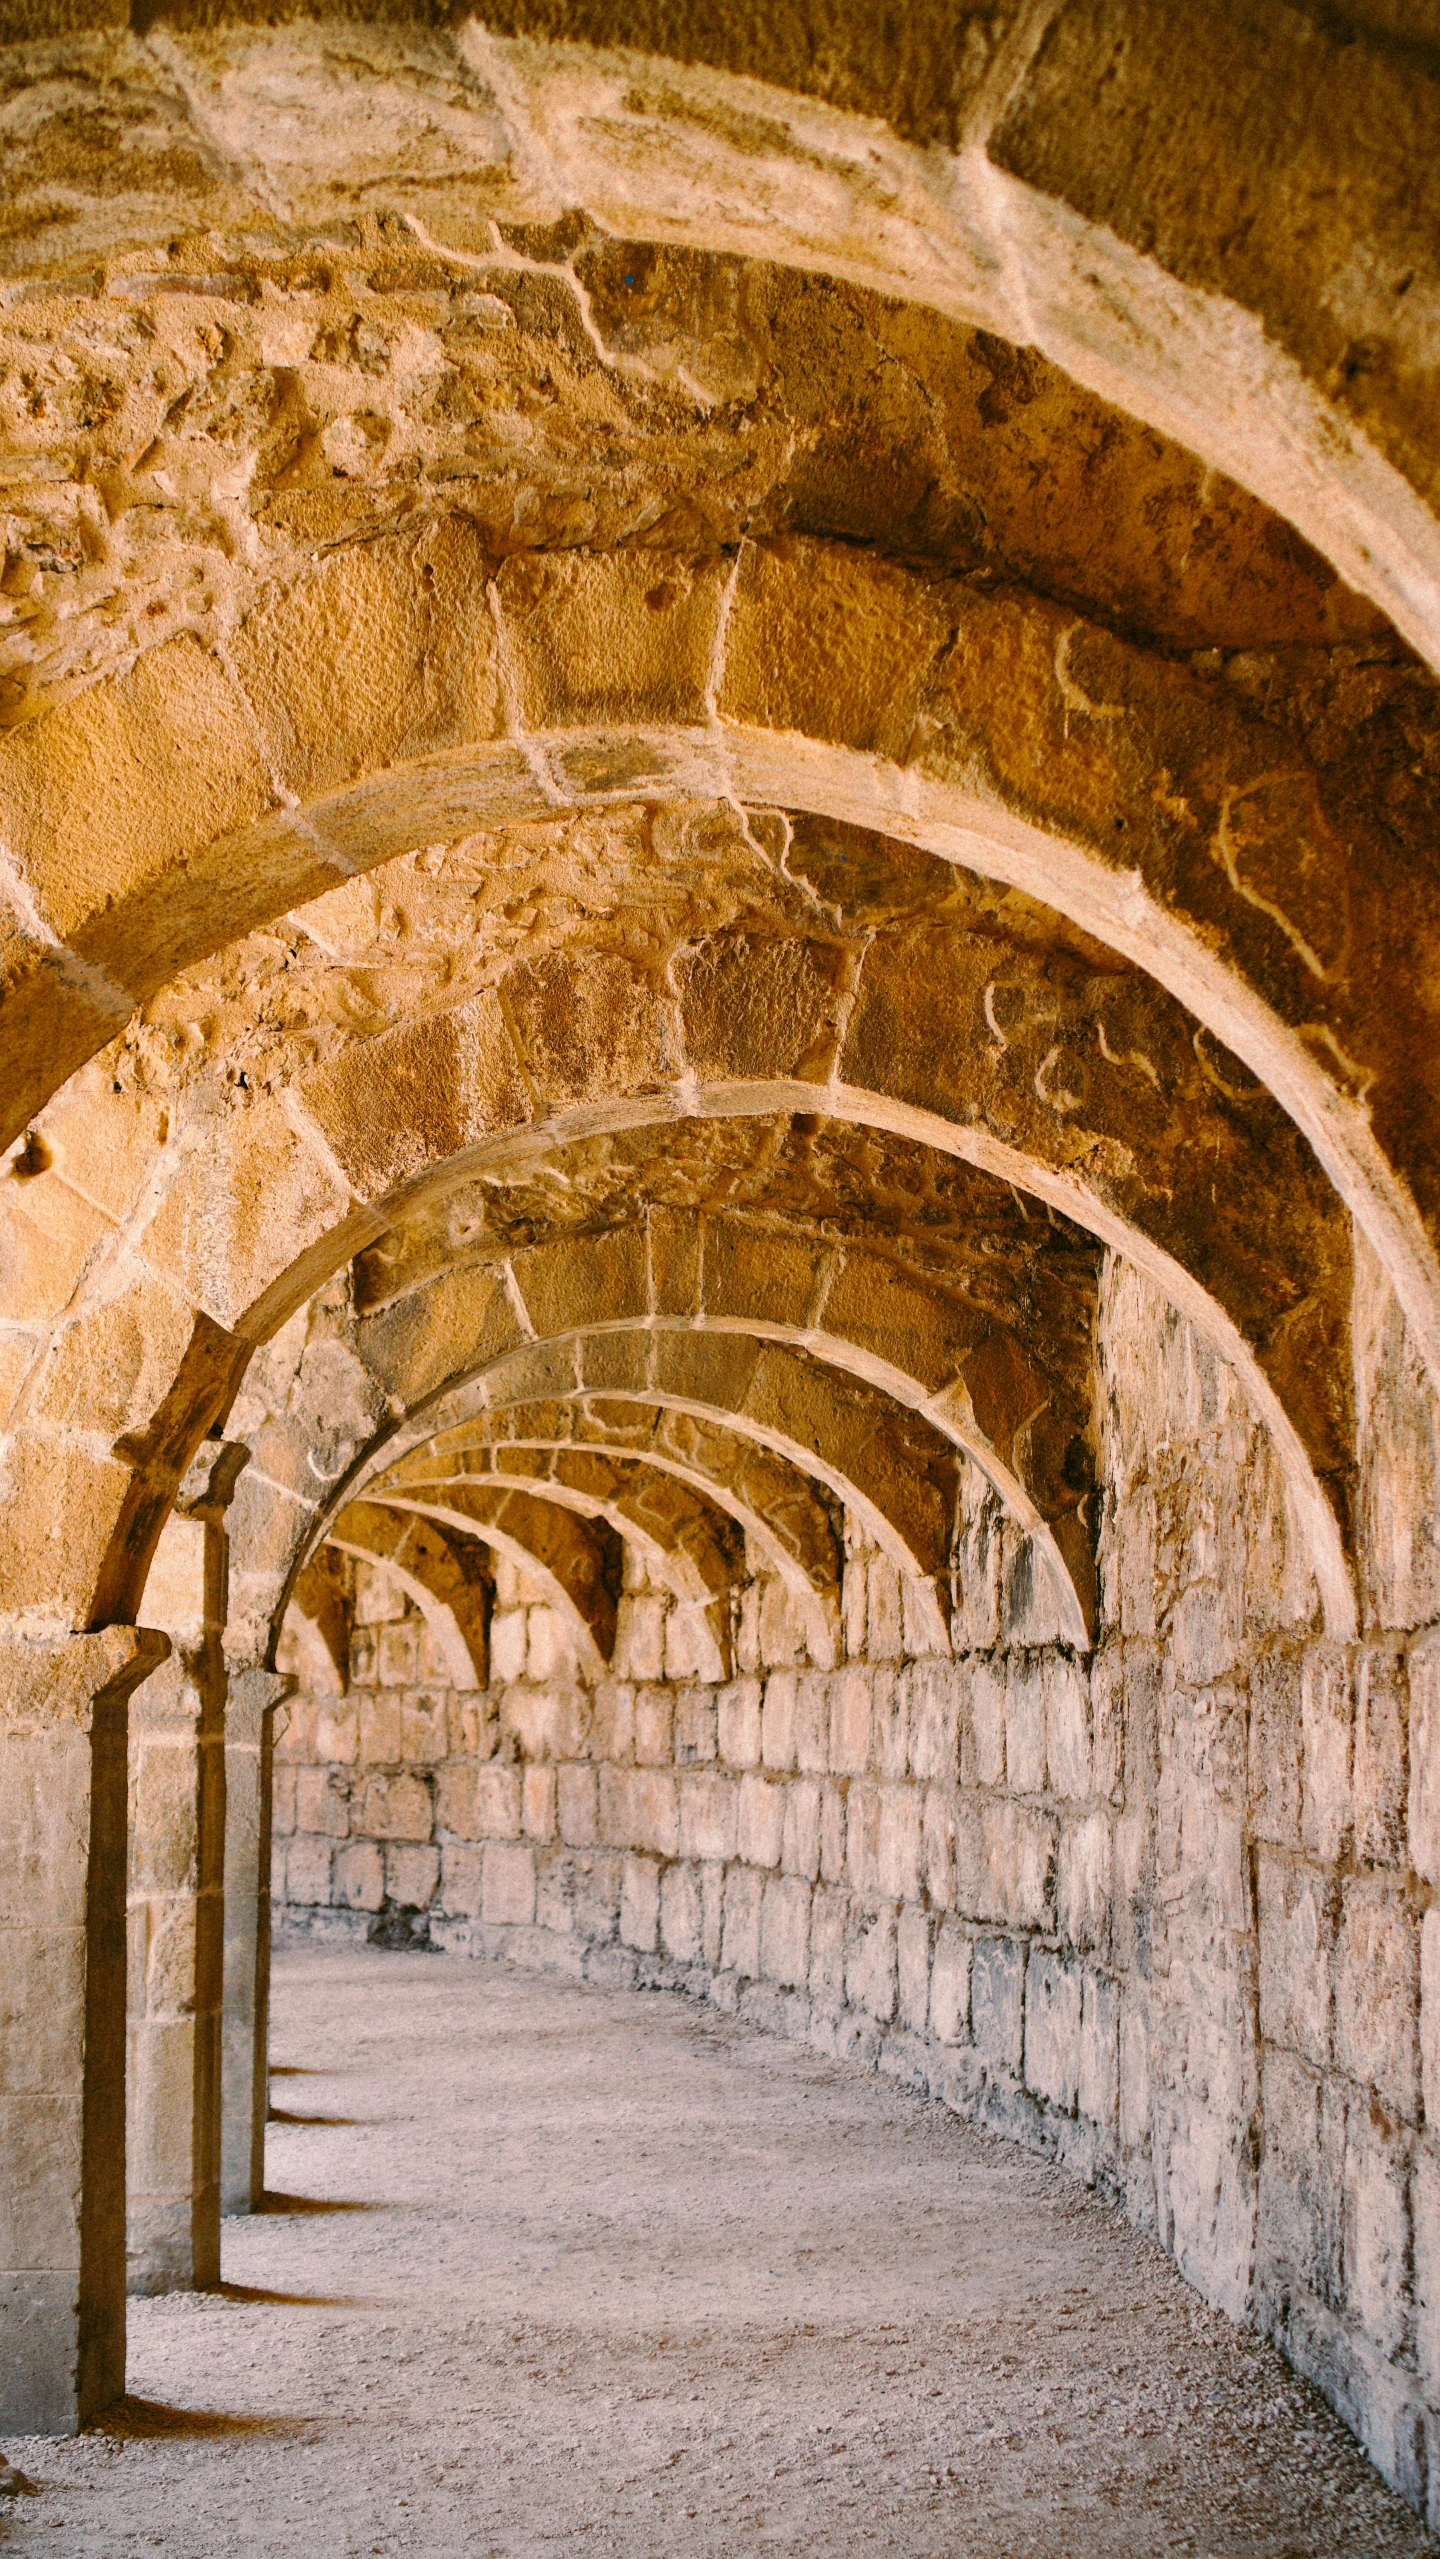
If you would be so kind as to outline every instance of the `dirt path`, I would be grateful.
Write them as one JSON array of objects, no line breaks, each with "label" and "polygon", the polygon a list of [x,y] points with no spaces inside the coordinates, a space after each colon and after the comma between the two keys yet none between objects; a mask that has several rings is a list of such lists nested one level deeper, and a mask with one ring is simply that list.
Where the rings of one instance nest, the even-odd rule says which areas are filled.
[{"label": "dirt path", "polygon": [[574,1988],[440,1957],[304,1952],[277,1961],[271,2212],[226,2226],[224,2293],[132,2304],[130,2402],[110,2429],[69,2444],[16,2441],[4,2447],[41,2492],[5,2501],[5,2559],[110,2559],[134,2551],[181,2559],[505,2558],[560,2549],[581,2559],[733,2559],[737,2551],[930,2559],[1091,2559],[1417,2553],[1435,2550],[1328,2415],[1273,2354],[1201,2307],[1164,2259],[1066,2177],[967,2131],[938,2108],[672,1998]]}]

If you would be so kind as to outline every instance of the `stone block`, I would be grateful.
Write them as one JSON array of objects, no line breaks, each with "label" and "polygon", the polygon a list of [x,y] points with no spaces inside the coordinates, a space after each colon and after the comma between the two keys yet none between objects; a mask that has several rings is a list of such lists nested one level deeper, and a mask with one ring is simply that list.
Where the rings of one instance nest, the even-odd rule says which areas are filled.
[{"label": "stone block", "polygon": [[290,1842],[285,1861],[285,1899],[298,1904],[328,1906],[332,1898],[332,1868],[334,1852],[332,1843],[324,1837],[297,1834]]},{"label": "stone block", "polygon": [[924,1790],[921,1819],[921,1872],[925,1891],[934,1909],[947,1911],[955,1906],[955,1848],[956,1814],[954,1793],[949,1784],[928,1784]]},{"label": "stone block", "polygon": [[882,1796],[880,1787],[868,1782],[853,1782],[849,1788],[846,1799],[846,1838],[848,1879],[855,1892],[873,1897],[879,1893],[879,1845]]},{"label": "stone block", "polygon": [[952,1786],[958,1781],[960,1680],[954,1665],[937,1658],[913,1662],[902,1676],[906,1690],[910,1774],[917,1779]]},{"label": "stone block", "polygon": [[897,1989],[899,2014],[902,2025],[915,2034],[925,2034],[929,2021],[931,1958],[931,1922],[924,1911],[909,1905],[900,1912],[897,1924]]},{"label": "stone block", "polygon": [[471,1845],[447,1845],[442,1851],[442,1869],[440,1903],[443,1912],[468,1917],[478,1917],[482,1906],[483,1848]]},{"label": "stone block", "polygon": [[1440,1908],[1425,1911],[1421,1922],[1420,1997],[1420,2040],[1424,2121],[1433,2129],[1440,2130]]},{"label": "stone block", "polygon": [[904,1674],[885,1668],[871,1671],[871,1765],[883,1777],[892,1780],[903,1779],[907,1774],[909,1751],[909,1684]]},{"label": "stone block", "polygon": [[328,1769],[301,1767],[295,1771],[295,1828],[302,1833],[320,1834],[337,1840],[347,1838],[350,1829],[348,1788],[334,1782]]},{"label": "stone block", "polygon": [[1009,1663],[1005,1689],[1005,1781],[1012,1794],[1026,1796],[1041,1794],[1045,1787],[1045,1711],[1046,1657],[1015,1655]]},{"label": "stone block", "polygon": [[1025,1928],[1043,1928],[1050,1922],[1056,1858],[1057,1825],[1052,1817],[1004,1799],[981,1798],[980,1813],[984,1907],[977,1915]]},{"label": "stone block", "polygon": [[772,1671],[765,1684],[762,1714],[761,1756],[764,1767],[775,1772],[789,1771],[795,1767],[797,1683],[793,1670]]},{"label": "stone block", "polygon": [[1140,2002],[1131,1994],[1122,2001],[1120,2023],[1119,2133],[1122,2149],[1133,2152],[1149,2145],[1150,2133],[1149,2023]]},{"label": "stone block", "polygon": [[982,1936],[973,1941],[971,1979],[971,2032],[976,2051],[988,2067],[1018,2074],[1021,2068],[1024,2030],[1025,1952],[1022,1944],[1010,1939]]},{"label": "stone block", "polygon": [[1303,1665],[1301,1700],[1302,1752],[1301,1835],[1306,1852],[1329,1864],[1343,1855],[1352,1825],[1351,1764],[1353,1721],[1353,1690],[1349,1656],[1337,1646],[1316,1645],[1308,1652]]},{"label": "stone block", "polygon": [[1083,1976],[1077,2093],[1079,2115],[1098,2124],[1106,2136],[1113,2136],[1117,2119],[1119,2078],[1119,2037],[1121,1997],[1117,1983],[1087,1968]]},{"label": "stone block", "polygon": [[1109,1954],[1112,1880],[1112,1826],[1109,1814],[1095,1813],[1078,1820],[1061,1820],[1056,1875],[1056,1918],[1059,1935],[1075,1948],[1105,1956]]},{"label": "stone block", "polygon": [[401,1754],[407,1765],[432,1766],[445,1758],[448,1752],[448,1701],[444,1692],[418,1690],[406,1694],[402,1701],[401,1724]]},{"label": "stone block", "polygon": [[971,1678],[971,1725],[974,1753],[974,1782],[985,1787],[998,1787],[1006,1784],[1006,1760],[1005,1675],[1002,1661],[976,1661]]},{"label": "stone block", "polygon": [[654,1951],[659,1941],[660,1865],[652,1858],[626,1856],[622,1867],[620,1917],[620,1941],[640,1951]]},{"label": "stone block", "polygon": [[836,1776],[862,1774],[869,1760],[871,1721],[870,1675],[861,1668],[850,1668],[836,1674],[831,1681],[830,1769]]},{"label": "stone block", "polygon": [[969,2039],[970,2021],[971,1938],[950,1920],[942,1923],[936,1936],[930,1979],[930,2030],[943,2043],[963,2043]]},{"label": "stone block", "polygon": [[823,1672],[805,1671],[796,1674],[795,1735],[795,1767],[804,1774],[823,1776],[829,1771],[830,1697],[828,1676]]},{"label": "stone block", "polygon": [[359,1761],[368,1770],[399,1765],[401,1758],[401,1702],[398,1694],[387,1689],[361,1696],[359,1717]]},{"label": "stone block", "polygon": [[795,1778],[783,1788],[784,1812],[780,1863],[785,1873],[813,1882],[819,1874],[820,1852],[821,1785],[815,1778]]},{"label": "stone block", "polygon": [[1352,1773],[1355,1856],[1360,1862],[1392,1868],[1405,1864],[1407,1779],[1406,1682],[1403,1658],[1392,1648],[1369,1647],[1360,1655],[1356,1677]]},{"label": "stone block", "polygon": [[876,1861],[876,1876],[879,1893],[888,1900],[916,1901],[920,1890],[922,1796],[919,1788],[912,1783],[887,1784],[880,1789],[880,1809]]},{"label": "stone block", "polygon": [[[597,1683],[592,1693],[590,1755],[599,1762],[627,1763],[634,1758],[635,1690],[629,1682],[604,1679]],[[581,1744],[572,1751],[558,1754],[562,1756],[580,1756]]]},{"label": "stone block", "polygon": [[1265,1843],[1292,1851],[1300,1846],[1302,1726],[1301,1708],[1302,1670],[1295,1655],[1262,1653],[1252,1662],[1250,1674],[1249,1765],[1248,1788],[1253,1836]]},{"label": "stone block", "polygon": [[592,1846],[599,1843],[598,1773],[593,1766],[568,1762],[557,1769],[557,1819],[560,1838],[571,1846]]},{"label": "stone block", "polygon": [[659,1912],[660,1943],[665,1953],[678,1963],[689,1966],[700,1960],[702,1955],[700,1885],[695,1866],[682,1862],[665,1868],[661,1874]]},{"label": "stone block", "polygon": [[385,1850],[385,1875],[388,1900],[397,1907],[421,1910],[428,1908],[439,1880],[440,1851],[433,1847],[391,1844]]},{"label": "stone block", "polygon": [[884,1555],[872,1553],[867,1560],[867,1657],[873,1663],[897,1661],[904,1651],[904,1616],[900,1577],[896,1566]]},{"label": "stone block", "polygon": [[572,1913],[575,1930],[589,1941],[602,1942],[614,1936],[618,1923],[621,1883],[621,1859],[614,1851],[576,1852],[573,1862]]},{"label": "stone block", "polygon": [[798,1877],[771,1877],[765,1883],[760,1922],[760,1974],[783,1987],[804,1988],[809,1975],[809,1926],[811,1895],[809,1884]]},{"label": "stone block", "polygon": [[861,2009],[884,2026],[894,2018],[896,2003],[896,1915],[890,1910],[870,1913],[852,1910],[850,1934],[846,1957],[846,1994],[849,2005]]},{"label": "stone block", "polygon": [[381,1908],[385,1894],[384,1860],[379,1845],[371,1840],[356,1840],[348,1843],[335,1853],[333,1871],[333,1897],[336,1904],[354,1909],[374,1912]]},{"label": "stone block", "polygon": [[818,2009],[833,2016],[843,2006],[845,1995],[845,1960],[848,1930],[849,1901],[844,1893],[820,1889],[813,1894],[811,1907],[809,1984],[812,2000]]},{"label": "stone block", "polygon": [[1322,2076],[1288,2053],[1265,2054],[1262,2081],[1264,2144],[1260,2160],[1257,2205],[1257,2271],[1281,2288],[1299,2282],[1319,2299],[1338,2307],[1341,2299],[1341,2257],[1345,2147],[1345,2107],[1340,2097],[1327,2105]]},{"label": "stone block", "polygon": [[[512,1737],[523,1760],[571,1760],[585,1757],[589,1727],[583,1693],[568,1682],[551,1682],[514,1687],[502,1698],[500,1728],[502,1736]],[[627,1731],[624,1747],[606,1755],[629,1758],[633,1743],[633,1724]]]},{"label": "stone block", "polygon": [[1419,1933],[1417,1919],[1402,1896],[1380,1879],[1353,1877],[1346,1883],[1333,1967],[1335,2056],[1342,2069],[1376,2092],[1384,2106],[1413,2123],[1419,2108]]},{"label": "stone block", "polygon": [[483,1852],[481,1916],[488,1925],[532,1925],[536,1907],[536,1869],[534,1849],[511,1841],[492,1840]]},{"label": "stone block", "polygon": [[714,1691],[706,1688],[685,1688],[676,1699],[674,1729],[674,1757],[677,1768],[707,1767],[715,1761],[717,1754],[717,1711]]},{"label": "stone block", "polygon": [[1049,1791],[1070,1801],[1086,1800],[1094,1790],[1089,1686],[1080,1667],[1065,1654],[1051,1654],[1045,1657],[1044,1695],[1046,1772]]},{"label": "stone block", "polygon": [[765,1876],[749,1867],[735,1864],[728,1869],[725,1880],[723,1933],[721,1959],[724,1968],[744,1978],[757,1978],[760,1970],[760,1923]]},{"label": "stone block", "polygon": [[621,1600],[614,1655],[616,1669],[634,1681],[658,1682],[663,1678],[665,1601],[659,1594],[649,1593],[625,1598]]},{"label": "stone block", "polygon": [[521,1782],[519,1769],[493,1761],[478,1765],[461,1763],[442,1768],[437,1778],[435,1818],[439,1832],[470,1839],[518,1839],[521,1829]]},{"label": "stone block", "polygon": [[637,1688],[635,1697],[634,1752],[636,1764],[652,1767],[671,1766],[674,1762],[674,1691],[668,1687],[644,1685]]},{"label": "stone block", "polygon": [[778,1867],[781,1858],[787,1789],[782,1784],[772,1784],[754,1771],[740,1780],[738,1794],[737,1844],[740,1857],[753,1866],[768,1868]]},{"label": "stone block", "polygon": [[773,1575],[762,1583],[757,1631],[759,1663],[767,1669],[803,1662],[806,1656],[804,1630],[785,1584]]},{"label": "stone block", "polygon": [[600,1768],[599,1796],[601,1835],[607,1844],[673,1856],[678,1850],[678,1807],[677,1780],[669,1771],[618,1768],[606,1765]]},{"label": "stone block", "polygon": [[490,1667],[492,1683],[506,1686],[524,1677],[527,1645],[526,1611],[520,1607],[494,1610],[490,1625]]},{"label": "stone block", "polygon": [[734,1779],[717,1773],[699,1772],[682,1776],[679,1781],[678,1843],[680,1856],[704,1859],[728,1859],[736,1854],[740,1787]]},{"label": "stone block", "polygon": [[1411,2300],[1410,2172],[1414,2140],[1408,2129],[1388,2117],[1381,2106],[1351,2106],[1347,2117],[1344,2192],[1344,2283],[1346,2300],[1367,2334],[1388,2358],[1402,2354],[1409,2340]]},{"label": "stone block", "polygon": [[418,1622],[412,1618],[384,1625],[379,1630],[378,1657],[379,1684],[385,1689],[399,1691],[413,1684],[418,1677]]},{"label": "stone block", "polygon": [[359,1712],[357,1702],[352,1696],[337,1700],[322,1698],[315,1700],[314,1755],[319,1762],[345,1766],[355,1764],[359,1749]]},{"label": "stone block", "polygon": [[1432,1632],[1412,1646],[1408,1666],[1409,1732],[1409,1782],[1407,1816],[1409,1858],[1416,1872],[1430,1884],[1440,1884],[1440,1635]]},{"label": "stone block", "polygon": [[841,1786],[829,1783],[822,1787],[820,1814],[820,1876],[827,1883],[839,1883],[845,1875],[847,1856],[847,1797]]},{"label": "stone block", "polygon": [[1331,1967],[1334,1932],[1329,1881],[1322,1872],[1266,1850],[1257,1857],[1260,2032],[1266,2042],[1295,2053],[1322,2070],[1330,2060],[1331,2016]]},{"label": "stone block", "polygon": [[540,1841],[549,1841],[557,1835],[557,1774],[552,1765],[529,1765],[522,1771],[522,1829],[525,1836]]},{"label": "stone block", "polygon": [[1440,2153],[1432,2137],[1417,2145],[1414,2158],[1411,2192],[1415,2353],[1421,2380],[1432,2403],[1440,2400]]},{"label": "stone block", "polygon": [[736,1680],[720,1690],[717,1699],[717,1733],[720,1758],[728,1766],[742,1771],[759,1765],[761,1746],[761,1685],[756,1678]]},{"label": "stone block", "polygon": [[1025,1990],[1024,2075],[1027,2087],[1064,2113],[1072,2113],[1076,2107],[1079,2075],[1082,1992],[1082,1968],[1062,1957],[1036,1948],[1030,1952]]}]

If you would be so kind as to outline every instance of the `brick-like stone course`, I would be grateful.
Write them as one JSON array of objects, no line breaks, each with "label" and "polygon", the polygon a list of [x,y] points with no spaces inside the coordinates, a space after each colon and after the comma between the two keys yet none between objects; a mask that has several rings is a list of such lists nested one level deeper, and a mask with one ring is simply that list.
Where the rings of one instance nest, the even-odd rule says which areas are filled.
[{"label": "brick-like stone course", "polygon": [[[761,1576],[741,1596],[736,1677],[667,1676],[669,1602],[631,1573],[611,1674],[587,1684],[549,1612],[511,1569],[498,1584],[488,1692],[446,1692],[426,1671],[421,1627],[357,1628],[350,1695],[298,1700],[276,1773],[276,1893],[288,1928],[414,1939],[608,1982],[672,1987],[895,2077],[1068,2163],[1161,2237],[1202,2292],[1270,2330],[1356,2427],[1387,2477],[1420,2498],[1426,2443],[1440,2451],[1440,2056],[1440,1914],[1427,1906],[1440,1866],[1440,1786],[1432,1767],[1440,1637],[1381,1629],[1350,1648],[1323,1641],[1288,1537],[1279,1478],[1237,1396],[1134,1276],[1117,1265],[1106,1284],[1109,1337],[1127,1336],[1106,1417],[1102,1640],[1088,1661],[1043,1636],[1036,1589],[1014,1570],[1015,1537],[977,1477],[968,1487],[956,1554],[1010,1553],[991,1595],[958,1587],[955,1658],[907,1654],[905,1599],[891,1570],[848,1525],[838,1665],[810,1664],[782,1588]],[[385,1688],[387,1660],[417,1684]]]}]

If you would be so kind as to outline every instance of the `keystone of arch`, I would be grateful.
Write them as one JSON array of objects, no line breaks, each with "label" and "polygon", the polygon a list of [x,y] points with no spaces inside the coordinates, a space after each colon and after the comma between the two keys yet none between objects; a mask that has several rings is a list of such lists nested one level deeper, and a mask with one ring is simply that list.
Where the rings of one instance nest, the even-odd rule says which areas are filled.
[{"label": "keystone of arch", "polygon": [[[1429,317],[1440,281],[1432,172],[1440,163],[1440,90],[1430,53],[1369,27],[1203,0],[1181,56],[1168,0],[1030,0],[990,48],[961,48],[946,0],[920,0],[884,21],[862,8],[826,13],[826,41],[812,49],[790,12],[738,13],[723,0],[693,0],[680,17],[607,0],[501,0],[457,27],[326,25],[190,27],[162,4],[148,38],[73,32],[60,0],[41,0],[26,28],[48,38],[26,97],[24,161],[42,173],[12,206],[12,257],[41,274],[196,229],[202,211],[107,179],[103,202],[77,184],[70,142],[76,82],[87,96],[110,47],[124,60],[112,94],[168,139],[174,166],[225,168],[212,220],[325,224],[362,167],[365,204],[431,245],[471,254],[496,221],[546,223],[579,208],[618,236],[774,259],[932,306],[1045,354],[1080,382],[1203,455],[1293,522],[1428,655],[1440,657],[1440,565]],[[409,84],[444,117],[440,164],[418,166]]]}]

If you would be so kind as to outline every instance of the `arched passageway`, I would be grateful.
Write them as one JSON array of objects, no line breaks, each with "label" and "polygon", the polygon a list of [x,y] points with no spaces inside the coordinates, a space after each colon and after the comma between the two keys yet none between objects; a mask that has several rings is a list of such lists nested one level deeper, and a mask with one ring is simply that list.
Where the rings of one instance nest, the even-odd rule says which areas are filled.
[{"label": "arched passageway", "polygon": [[1440,1652],[1440,985],[1435,878],[1440,572],[1432,417],[1434,36],[1407,12],[1207,3],[1182,51],[1157,0],[771,15],[514,0],[476,17],[82,11],[35,3],[0,45],[10,193],[0,256],[0,1928],[1,2425],[84,2427],[123,2392],[126,2297],[214,2285],[223,2219],[262,2197],[271,1934],[660,1982],[918,2084],[1081,2175],[1319,2386],[1410,2506],[1440,2519]]}]

